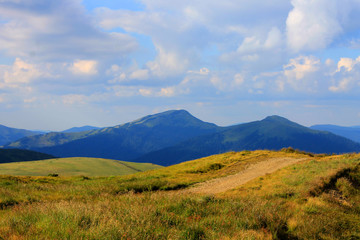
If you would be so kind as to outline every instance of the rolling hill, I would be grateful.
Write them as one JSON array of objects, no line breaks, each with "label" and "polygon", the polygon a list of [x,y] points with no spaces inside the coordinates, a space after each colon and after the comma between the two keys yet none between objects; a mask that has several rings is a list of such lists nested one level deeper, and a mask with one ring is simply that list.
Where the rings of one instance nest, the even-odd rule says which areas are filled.
[{"label": "rolling hill", "polygon": [[161,166],[145,163],[136,163],[114,160],[91,158],[62,158],[58,159],[52,159],[37,161],[32,161],[0,164],[0,175],[32,176],[47,176],[50,174],[57,174],[60,176],[78,176],[82,175],[87,176],[115,176],[124,175],[160,168]]},{"label": "rolling hill", "polygon": [[41,132],[32,131],[21,129],[12,128],[1,125],[0,126],[0,146],[4,145],[22,138],[25,137],[34,135],[41,134]]},{"label": "rolling hill", "polygon": [[47,159],[54,158],[54,156],[47,154],[37,152],[28,150],[16,149],[0,149],[0,163],[8,163],[17,162],[30,161]]},{"label": "rolling hill", "polygon": [[100,129],[99,127],[89,126],[85,126],[81,127],[75,127],[62,131],[63,133],[67,133],[82,132],[87,131]]},{"label": "rolling hill", "polygon": [[360,151],[360,144],[343,137],[327,132],[313,130],[278,116],[271,116],[262,120],[234,126],[227,128],[223,131],[191,139],[170,147],[149,153],[132,161],[139,162],[150,162],[161,165],[166,166],[198,158],[231,151],[254,150],[264,149],[277,150],[284,148],[289,147],[315,153],[338,153],[355,152]]},{"label": "rolling hill", "polygon": [[60,157],[96,157],[123,160],[130,160],[141,156],[144,154],[174,145],[178,143],[197,136],[213,133],[223,129],[211,123],[203,122],[184,110],[174,110],[144,117],[135,121],[113,127],[76,133],[50,133],[39,136],[28,137],[12,143],[6,146],[16,148],[29,149],[54,155]]},{"label": "rolling hill", "polygon": [[335,134],[341,136],[348,138],[356,142],[360,143],[360,127],[358,126],[350,127],[346,127],[334,125],[315,125],[310,127],[310,128],[316,130],[327,131]]},{"label": "rolling hill", "polygon": [[[333,156],[315,155],[285,149],[281,151],[254,151],[232,152],[204,158],[150,171],[136,173],[131,175],[111,177],[61,177],[0,176],[0,238],[6,239],[207,239],[360,239],[360,169],[359,154],[331,155]],[[268,165],[280,162],[285,162],[287,167],[275,165],[275,169],[267,169]],[[214,182],[219,187],[223,189],[213,189]],[[252,173],[244,179],[245,173]],[[259,166],[265,167],[262,172]]]}]

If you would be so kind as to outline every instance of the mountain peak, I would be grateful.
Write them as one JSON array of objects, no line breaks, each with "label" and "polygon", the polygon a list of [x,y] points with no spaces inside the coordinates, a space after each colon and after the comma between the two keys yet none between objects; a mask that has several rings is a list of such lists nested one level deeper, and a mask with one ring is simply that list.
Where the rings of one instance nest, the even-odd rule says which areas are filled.
[{"label": "mountain peak", "polygon": [[181,109],[183,110],[171,110],[151,115],[146,116],[137,120],[128,123],[128,126],[132,126],[141,124],[149,127],[153,127],[159,125],[183,126],[188,126],[192,125],[194,126],[198,126],[202,125],[203,128],[206,124],[206,128],[211,127],[211,128],[216,127],[217,127],[215,124],[209,123],[204,122],[190,114],[188,111]]},{"label": "mountain peak", "polygon": [[276,122],[287,123],[291,122],[291,121],[283,117],[276,115],[271,115],[273,116],[269,116],[262,120],[265,121],[269,121]]}]

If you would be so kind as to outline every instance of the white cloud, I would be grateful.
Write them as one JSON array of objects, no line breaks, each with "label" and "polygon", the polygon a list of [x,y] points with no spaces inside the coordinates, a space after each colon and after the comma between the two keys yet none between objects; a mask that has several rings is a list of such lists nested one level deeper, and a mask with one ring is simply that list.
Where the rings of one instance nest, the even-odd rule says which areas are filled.
[{"label": "white cloud", "polygon": [[205,68],[202,68],[199,70],[198,71],[190,70],[186,73],[190,74],[194,74],[205,75],[209,75],[210,71],[209,69],[204,67]]},{"label": "white cloud", "polygon": [[331,75],[333,79],[333,83],[329,88],[330,91],[336,93],[354,91],[358,90],[360,83],[360,57],[356,58],[358,59],[346,58],[341,58],[338,63],[336,72],[332,74]]},{"label": "white cloud", "polygon": [[93,21],[90,16],[86,14],[80,0],[60,0],[56,1],[40,0],[21,0],[17,1],[5,1],[0,2],[0,15],[3,21],[0,22],[0,50],[11,56],[34,59],[42,61],[67,61],[78,58],[114,58],[120,55],[125,55],[135,50],[137,45],[134,39],[128,35],[116,33],[106,33],[101,31],[95,26]]},{"label": "white cloud", "polygon": [[34,97],[30,98],[24,99],[24,103],[34,103],[38,98],[37,97]]},{"label": "white cloud", "polygon": [[4,77],[4,82],[8,84],[17,83],[28,83],[32,80],[37,78],[41,76],[43,74],[33,65],[25,62],[19,58],[16,58],[16,59],[13,65],[9,70],[5,72]]},{"label": "white cloud", "polygon": [[276,27],[273,27],[268,34],[267,38],[265,42],[264,47],[267,49],[271,49],[282,46],[283,38],[281,31]]},{"label": "white cloud", "polygon": [[171,97],[175,96],[176,94],[176,88],[174,87],[169,87],[165,88],[161,88],[161,90],[159,94],[160,96]]},{"label": "white cloud", "polygon": [[286,22],[287,28],[287,37],[288,45],[293,51],[298,52],[305,50],[314,50],[323,49],[329,46],[339,35],[344,34],[347,29],[355,27],[353,22],[358,22],[359,18],[357,17],[349,19],[349,16],[354,17],[350,14],[354,8],[360,9],[358,0],[333,1],[323,0],[292,0],[293,9],[289,14]]},{"label": "white cloud", "polygon": [[146,88],[148,89],[143,88],[139,89],[139,91],[140,95],[145,96],[152,96],[154,95],[154,91],[152,89]]},{"label": "white cloud", "polygon": [[[127,31],[145,35],[150,37],[156,49],[157,55],[154,59],[150,59],[146,65],[150,75],[158,79],[172,79],[184,74],[192,67],[199,67],[209,60],[201,55],[215,46],[220,50],[218,57],[224,53],[229,55],[228,62],[234,61],[231,53],[242,56],[238,57],[243,61],[255,62],[259,60],[264,61],[265,57],[259,55],[257,51],[272,51],[285,43],[279,26],[283,25],[291,6],[287,0],[275,0],[270,3],[258,0],[252,2],[241,0],[235,2],[230,0],[221,1],[203,0],[190,2],[176,1],[151,1],[143,0],[145,11],[112,10],[107,8],[97,9],[96,13],[101,26],[109,30],[120,27]],[[253,48],[249,53],[248,47]]]},{"label": "white cloud", "polygon": [[300,56],[296,58],[290,59],[288,64],[284,65],[282,71],[278,73],[274,73],[273,76],[269,75],[270,79],[272,79],[275,84],[276,90],[285,93],[290,90],[301,93],[301,92],[314,93],[320,91],[324,91],[323,86],[326,82],[326,69],[318,58],[313,56]]},{"label": "white cloud", "polygon": [[117,97],[122,97],[120,98],[127,97],[132,97],[138,95],[139,95],[139,90],[135,87],[131,86],[127,86],[115,85],[117,86],[113,86],[108,89],[109,90]]},{"label": "white cloud", "polygon": [[82,75],[94,75],[98,73],[97,67],[98,63],[97,61],[93,60],[76,60],[69,69],[73,74]]},{"label": "white cloud", "polygon": [[41,66],[33,64],[26,62],[19,58],[16,58],[13,65],[0,65],[0,89],[3,88],[3,89],[8,88],[21,89],[27,92],[32,91],[31,83],[35,81],[39,81],[39,79],[44,78],[52,78],[51,74],[45,71],[47,69],[41,69]]},{"label": "white cloud", "polygon": [[313,73],[319,70],[320,60],[314,57],[312,57],[300,56],[300,57],[293,59],[290,60],[289,64],[285,65],[284,68],[285,69],[284,74],[289,80],[299,80],[303,79],[306,75]]},{"label": "white cloud", "polygon": [[154,61],[150,61],[146,64],[150,71],[152,75],[156,76],[154,77],[165,78],[170,76],[174,76],[185,72],[187,69],[189,65],[189,60],[186,58],[181,57],[181,55],[176,52],[172,51],[169,51],[162,47],[158,46],[157,49],[158,54],[155,60]]},{"label": "white cloud", "polygon": [[348,91],[350,86],[352,82],[352,79],[350,78],[343,78],[338,84],[337,86],[330,86],[329,89],[330,91],[335,92],[344,92]]},{"label": "white cloud", "polygon": [[343,67],[345,71],[352,71],[355,65],[355,64],[359,64],[360,62],[360,57],[359,57],[355,60],[354,60],[350,58],[341,58],[338,63],[337,73],[338,72],[340,72]]},{"label": "white cloud", "polygon": [[81,104],[85,104],[86,102],[87,97],[83,95],[77,94],[71,94],[63,96],[62,97],[62,102],[67,105]]},{"label": "white cloud", "polygon": [[[130,79],[141,80],[147,80],[149,77],[149,70],[147,69],[141,69],[137,70],[131,73],[129,77]],[[121,75],[120,77],[122,78],[126,77]]]},{"label": "white cloud", "polygon": [[238,86],[244,85],[242,84],[245,82],[245,78],[244,78],[243,74],[239,73],[237,73],[234,77],[233,85]]},{"label": "white cloud", "polygon": [[172,97],[183,94],[185,93],[181,87],[182,86],[170,86],[172,87],[154,88],[140,88],[139,90],[139,94],[145,97]]}]

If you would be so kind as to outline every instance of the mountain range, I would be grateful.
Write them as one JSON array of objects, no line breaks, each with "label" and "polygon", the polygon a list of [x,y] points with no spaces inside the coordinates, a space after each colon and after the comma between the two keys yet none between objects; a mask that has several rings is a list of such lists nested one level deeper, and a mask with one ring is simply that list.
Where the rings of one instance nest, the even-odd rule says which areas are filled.
[{"label": "mountain range", "polygon": [[24,137],[40,134],[43,132],[24,130],[26,129],[20,129],[12,128],[1,125],[0,126],[0,146],[10,143]]},{"label": "mountain range", "polygon": [[348,138],[356,142],[360,143],[360,126],[346,127],[334,125],[315,125],[310,127],[310,128],[316,130],[327,131],[335,134],[341,136]]},{"label": "mountain range", "polygon": [[354,142],[346,138],[333,134],[329,132],[313,130],[278,116],[271,116],[262,120],[234,126],[227,128],[223,131],[209,135],[201,136],[185,141],[174,146],[149,153],[133,161],[138,162],[150,162],[166,166],[179,163],[184,161],[226,152],[231,151],[254,150],[266,149],[275,150],[290,147],[304,151],[315,153],[342,153],[347,152],[360,151],[360,144]]},{"label": "mountain range", "polygon": [[144,117],[135,121],[113,127],[74,133],[51,133],[23,138],[8,145],[5,147],[28,149],[50,154],[60,157],[94,157],[114,159],[128,161],[141,156],[147,153],[165,148],[194,137],[216,132],[222,129],[214,124],[204,122],[194,117],[185,110],[174,110]]},{"label": "mountain range", "polygon": [[300,125],[278,116],[271,116],[259,121],[225,127],[221,127],[198,119],[185,110],[173,110],[147,116],[128,123],[116,126],[80,132],[60,133],[50,133],[26,137],[5,146],[9,148],[17,148],[33,150],[53,155],[59,157],[96,157],[138,162],[148,162],[163,165],[169,165],[214,154],[232,151],[265,149],[278,150],[285,147],[291,147],[301,150],[316,153],[340,153],[360,151],[360,144],[346,138],[328,132],[311,129]]}]

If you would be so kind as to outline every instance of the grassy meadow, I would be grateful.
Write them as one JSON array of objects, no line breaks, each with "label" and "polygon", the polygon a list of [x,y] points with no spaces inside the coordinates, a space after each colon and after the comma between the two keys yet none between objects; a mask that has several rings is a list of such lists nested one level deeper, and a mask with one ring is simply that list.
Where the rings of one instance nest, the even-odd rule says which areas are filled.
[{"label": "grassy meadow", "polygon": [[[289,150],[277,151],[232,152],[192,161],[173,166],[125,176],[111,177],[94,177],[84,176],[62,177],[0,176],[0,239],[360,239],[360,154],[353,154],[329,156],[308,154]],[[298,163],[258,178],[230,191],[215,195],[190,194],[183,190],[197,183],[211,179],[234,174],[244,169],[250,164],[279,157],[304,159]]]},{"label": "grassy meadow", "polygon": [[160,168],[160,166],[147,163],[136,163],[105,159],[93,158],[76,157],[74,158],[61,158],[37,161],[21,162],[0,164],[0,175],[29,176],[47,176],[50,174],[57,174],[61,176],[77,176],[81,175],[88,176],[100,176],[123,175],[131,174],[153,169]]}]

